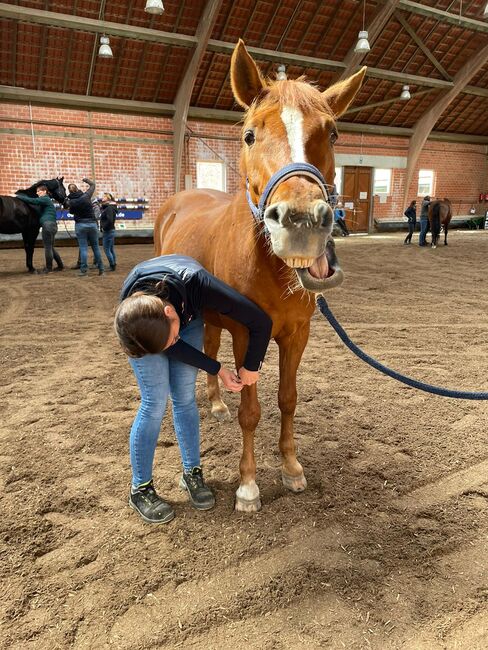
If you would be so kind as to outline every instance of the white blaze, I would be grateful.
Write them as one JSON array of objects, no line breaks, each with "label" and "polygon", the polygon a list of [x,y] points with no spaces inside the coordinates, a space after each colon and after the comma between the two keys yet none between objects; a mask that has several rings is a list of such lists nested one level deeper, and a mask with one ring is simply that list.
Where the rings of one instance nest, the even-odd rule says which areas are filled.
[{"label": "white blaze", "polygon": [[292,162],[305,162],[305,156],[303,138],[303,115],[299,109],[291,107],[284,107],[281,113],[281,118],[285,126],[291,151]]}]

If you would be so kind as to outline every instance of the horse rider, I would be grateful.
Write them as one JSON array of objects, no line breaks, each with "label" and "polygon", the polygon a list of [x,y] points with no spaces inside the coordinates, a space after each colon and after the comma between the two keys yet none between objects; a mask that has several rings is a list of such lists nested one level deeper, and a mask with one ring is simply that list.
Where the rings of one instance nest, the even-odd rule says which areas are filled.
[{"label": "horse rider", "polygon": [[[215,497],[205,482],[200,464],[199,414],[194,393],[198,368],[212,375],[218,375],[227,389],[239,393],[243,387],[256,384],[273,328],[271,319],[259,306],[208,272],[193,258],[181,255],[166,255],[142,262],[135,266],[124,281],[115,318],[115,331],[136,377],[141,393],[141,403],[130,433],[130,455],[132,470],[132,481],[128,503],[147,523],[162,524],[174,519],[174,511],[171,505],[158,496],[153,486],[153,459],[168,396],[172,399],[174,426],[184,470],[178,485],[187,492],[192,505],[198,510],[208,510],[215,505]],[[237,373],[225,368],[217,361],[202,353],[204,327],[202,317],[203,309],[209,309],[242,324],[249,332],[247,349],[242,366]]]},{"label": "horse rider", "polygon": [[100,275],[104,275],[104,266],[99,246],[98,237],[99,232],[98,225],[92,203],[92,198],[95,188],[95,183],[87,178],[82,180],[90,187],[86,192],[82,192],[76,185],[72,183],[68,185],[69,194],[67,198],[66,205],[74,217],[75,223],[75,232],[78,240],[80,259],[80,265],[79,276],[86,276],[88,272],[88,243],[91,246],[96,264]]},{"label": "horse rider", "polygon": [[415,229],[416,223],[416,202],[417,201],[413,200],[403,214],[407,217],[408,223],[408,233],[404,241],[405,245],[411,244],[412,235]]},{"label": "horse rider", "polygon": [[426,195],[423,200],[421,205],[420,224],[419,246],[426,246],[426,236],[429,229],[429,215],[428,217],[430,202],[431,204],[431,197],[428,195]]},{"label": "horse rider", "polygon": [[41,273],[49,273],[53,271],[53,258],[57,266],[55,271],[62,271],[64,266],[61,258],[54,246],[55,238],[58,229],[56,217],[56,211],[53,202],[49,196],[47,186],[41,184],[36,189],[37,198],[30,197],[18,192],[17,197],[26,203],[37,206],[41,209],[40,223],[42,230],[42,237],[45,254],[45,266]]}]

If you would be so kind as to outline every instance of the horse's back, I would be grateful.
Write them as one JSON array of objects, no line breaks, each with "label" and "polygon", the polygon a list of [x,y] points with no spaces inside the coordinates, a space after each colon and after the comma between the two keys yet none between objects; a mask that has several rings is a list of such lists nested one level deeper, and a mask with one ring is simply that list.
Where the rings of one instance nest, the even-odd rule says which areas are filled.
[{"label": "horse's back", "polygon": [[233,199],[229,194],[215,190],[205,189],[181,191],[167,199],[160,209],[156,218],[154,228],[154,242],[156,255],[172,252],[178,241],[190,242],[190,250],[187,254],[195,256],[195,252],[191,251],[191,242],[195,243],[203,241],[202,237],[207,238],[216,223],[216,219],[227,209]]}]

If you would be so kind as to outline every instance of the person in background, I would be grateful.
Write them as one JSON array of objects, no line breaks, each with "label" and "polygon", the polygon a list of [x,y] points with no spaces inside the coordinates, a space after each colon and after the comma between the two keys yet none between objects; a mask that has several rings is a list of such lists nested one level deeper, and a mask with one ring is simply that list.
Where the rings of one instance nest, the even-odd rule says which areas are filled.
[{"label": "person in background", "polygon": [[417,201],[413,200],[403,214],[408,218],[408,233],[404,241],[405,245],[411,244],[412,236],[415,229],[416,223],[416,202]]},{"label": "person in background", "polygon": [[341,231],[342,236],[347,236],[350,234],[347,228],[345,221],[346,213],[344,208],[342,202],[338,202],[336,207],[334,209],[334,220],[337,225]]},{"label": "person in background", "polygon": [[427,233],[429,230],[429,220],[428,215],[431,199],[429,195],[426,195],[423,200],[421,206],[420,223],[419,246],[427,246],[426,237]]},{"label": "person in background", "polygon": [[[214,507],[215,497],[205,482],[200,464],[199,415],[195,395],[195,387],[198,369],[219,376],[227,390],[237,392],[258,382],[260,368],[268,346],[272,329],[272,320],[259,306],[208,272],[193,258],[180,255],[165,255],[140,263],[129,274],[123,284],[114,324],[116,333],[136,377],[141,394],[140,406],[130,432],[130,457],[132,469],[132,480],[128,503],[147,523],[162,524],[174,519],[174,511],[171,505],[157,495],[153,483],[153,459],[168,396],[172,399],[174,427],[179,446],[183,469],[179,485],[186,491],[193,506],[200,511]],[[238,374],[202,353],[203,329],[202,313],[203,309],[210,309],[242,324],[249,332],[247,351]]]},{"label": "person in background", "polygon": [[48,192],[46,185],[40,185],[36,188],[37,198],[29,197],[23,194],[18,194],[17,197],[26,203],[40,207],[41,211],[40,222],[42,230],[42,237],[45,254],[45,266],[41,273],[49,273],[53,271],[53,258],[56,263],[57,267],[54,271],[62,271],[64,266],[61,258],[54,246],[55,238],[58,228],[56,218],[56,211],[53,203],[47,192]]},{"label": "person in background", "polygon": [[[97,198],[92,197],[91,204],[93,208],[94,213],[97,224],[97,230],[101,222],[100,221],[101,211],[100,204]],[[71,267],[74,270],[80,269],[81,262],[80,255],[80,251],[78,251],[78,257],[77,261],[75,265]],[[91,268],[97,268],[97,264],[94,256],[91,264]]]},{"label": "person in background", "polygon": [[333,208],[337,205],[338,197],[338,193],[337,188],[335,183],[334,183],[329,193],[329,201],[332,208]]},{"label": "person in background", "polygon": [[98,242],[98,227],[92,203],[92,198],[95,188],[95,183],[87,178],[83,178],[83,182],[88,184],[89,188],[86,192],[82,192],[75,184],[69,184],[68,189],[69,193],[67,199],[66,204],[70,212],[74,215],[76,236],[78,240],[80,257],[80,265],[79,276],[86,276],[88,272],[88,243],[91,246],[98,269],[99,275],[104,275],[104,266]]},{"label": "person in background", "polygon": [[114,247],[115,241],[115,221],[117,213],[117,205],[112,194],[108,193],[103,193],[100,223],[100,230],[102,231],[103,241],[103,248],[112,272],[116,270],[116,256]]}]

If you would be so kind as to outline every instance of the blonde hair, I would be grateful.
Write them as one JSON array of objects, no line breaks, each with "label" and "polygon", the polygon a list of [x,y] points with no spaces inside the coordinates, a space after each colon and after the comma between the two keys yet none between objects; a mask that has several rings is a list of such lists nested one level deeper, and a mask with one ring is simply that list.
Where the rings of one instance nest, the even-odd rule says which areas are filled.
[{"label": "blonde hair", "polygon": [[123,349],[129,357],[139,358],[147,354],[156,354],[161,352],[165,349],[170,333],[170,320],[164,312],[164,307],[169,303],[156,295],[150,295],[142,291],[138,291],[123,300],[119,305],[115,313],[114,326],[116,334]]}]

